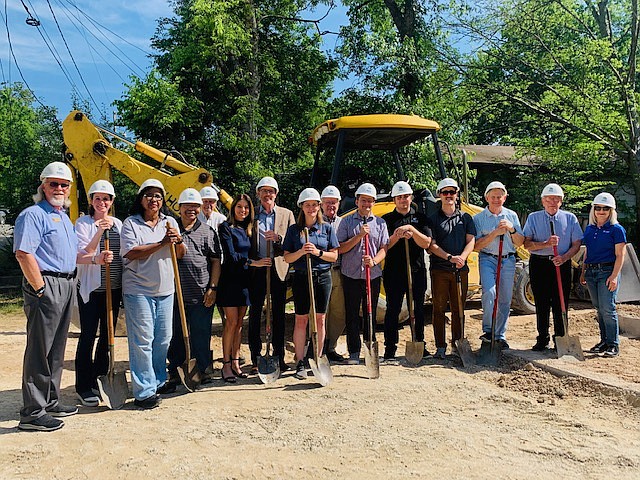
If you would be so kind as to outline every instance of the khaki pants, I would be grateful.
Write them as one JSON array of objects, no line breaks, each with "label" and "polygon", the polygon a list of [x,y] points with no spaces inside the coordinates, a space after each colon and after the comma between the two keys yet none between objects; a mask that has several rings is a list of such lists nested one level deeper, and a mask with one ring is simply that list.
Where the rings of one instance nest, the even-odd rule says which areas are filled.
[{"label": "khaki pants", "polygon": [[326,351],[331,352],[335,351],[338,339],[344,333],[345,325],[345,312],[344,295],[342,283],[342,277],[339,268],[331,268],[332,285],[328,309],[327,309],[325,322],[326,328],[326,342],[327,346]]}]

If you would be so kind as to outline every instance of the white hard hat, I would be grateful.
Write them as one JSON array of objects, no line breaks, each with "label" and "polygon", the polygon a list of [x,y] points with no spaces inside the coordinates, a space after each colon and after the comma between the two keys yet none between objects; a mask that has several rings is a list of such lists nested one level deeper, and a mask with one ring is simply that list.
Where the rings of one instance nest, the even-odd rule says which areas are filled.
[{"label": "white hard hat", "polygon": [[211,187],[204,187],[199,192],[202,199],[213,199],[217,201],[219,200],[218,194],[217,193],[215,189]]},{"label": "white hard hat", "polygon": [[406,181],[397,181],[393,186],[391,192],[391,198],[395,197],[399,195],[413,194],[413,191],[410,186]]},{"label": "white hard hat", "polygon": [[369,196],[375,199],[376,199],[377,193],[376,189],[373,184],[369,183],[364,183],[359,186],[355,192],[355,196],[364,195]]},{"label": "white hard hat", "polygon": [[300,208],[305,201],[314,200],[320,202],[321,198],[319,193],[316,189],[312,188],[305,188],[299,195],[297,202],[297,204]]},{"label": "white hard hat", "polygon": [[187,188],[181,192],[178,202],[179,205],[185,203],[192,203],[202,205],[202,199],[200,193],[196,189],[192,188]]},{"label": "white hard hat", "polygon": [[457,190],[459,190],[459,187],[455,179],[449,178],[445,178],[440,181],[438,185],[437,184],[436,194],[439,195],[441,190],[447,187],[453,187]]},{"label": "white hard hat", "polygon": [[40,176],[40,180],[43,181],[47,178],[57,178],[66,180],[72,183],[73,179],[71,169],[63,162],[56,161],[48,164],[43,170]]},{"label": "white hard hat", "polygon": [[159,180],[151,178],[143,182],[140,187],[138,191],[138,195],[139,194],[144,190],[147,188],[153,187],[161,189],[163,193],[164,196],[165,192],[165,189],[163,185]]},{"label": "white hard hat", "polygon": [[616,208],[616,204],[615,199],[611,194],[604,192],[597,195],[592,202],[592,205],[601,205],[608,206],[614,209]]},{"label": "white hard hat", "polygon": [[337,200],[341,200],[341,196],[340,192],[338,188],[332,185],[328,185],[330,186],[325,187],[320,195],[321,199],[328,198],[336,198]]},{"label": "white hard hat", "polygon": [[564,199],[564,193],[562,189],[559,185],[554,183],[549,183],[551,184],[546,185],[542,191],[541,195],[541,199],[547,196],[559,196]]},{"label": "white hard hat", "polygon": [[256,186],[256,193],[258,193],[259,189],[266,186],[274,188],[278,194],[279,189],[277,181],[272,177],[268,176],[267,177],[263,177],[258,183]]},{"label": "white hard hat", "polygon": [[109,181],[103,180],[98,180],[93,183],[89,189],[88,193],[89,197],[96,193],[103,193],[116,197],[113,185]]},{"label": "white hard hat", "polygon": [[498,181],[494,181],[490,183],[489,183],[486,188],[484,194],[485,197],[491,190],[496,189],[501,189],[503,190],[505,194],[507,194],[507,190],[505,185],[502,182]]}]

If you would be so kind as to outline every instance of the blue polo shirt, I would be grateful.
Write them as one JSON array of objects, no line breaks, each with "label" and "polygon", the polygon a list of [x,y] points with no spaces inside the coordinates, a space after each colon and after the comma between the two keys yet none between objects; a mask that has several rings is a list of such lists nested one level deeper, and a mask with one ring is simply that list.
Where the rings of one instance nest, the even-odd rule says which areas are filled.
[{"label": "blue polo shirt", "polygon": [[[549,215],[544,209],[530,214],[527,219],[524,226],[523,231],[524,236],[535,242],[543,242],[548,240],[551,235],[550,221],[554,223],[555,234],[559,237],[558,254],[562,255],[568,251],[574,241],[582,240],[583,234],[576,216],[572,213],[560,209],[554,216]],[[554,254],[552,246],[531,252],[534,255],[550,256]]]},{"label": "blue polo shirt", "polygon": [[53,207],[48,201],[44,200],[37,204],[27,208],[21,212],[16,220],[14,232],[14,241],[13,252],[21,250],[34,256],[41,271],[49,271],[63,273],[70,273],[75,270],[78,247],[78,241],[74,227],[66,213]]},{"label": "blue polo shirt", "polygon": [[584,263],[588,264],[605,263],[615,262],[616,258],[615,251],[615,244],[626,243],[626,232],[623,226],[618,223],[613,225],[607,222],[602,227],[598,227],[594,224],[590,224],[586,227],[583,239],[582,244],[586,246],[586,258]]},{"label": "blue polo shirt", "polygon": [[[502,219],[506,219],[512,223],[517,233],[522,234],[523,233],[518,216],[515,212],[502,206],[500,214],[492,214],[487,206],[483,211],[474,216],[473,219],[476,229],[476,240],[486,236],[496,229],[499,223]],[[516,249],[509,234],[505,234],[503,244],[503,255],[516,252]],[[499,237],[497,237],[484,248],[481,251],[489,254],[498,255],[499,249]]]},{"label": "blue polo shirt", "polygon": [[[320,250],[326,252],[339,247],[336,235],[331,225],[327,223],[319,224],[317,223],[309,229],[309,241],[315,245]],[[287,252],[295,252],[302,248],[304,241],[304,234],[303,229],[296,224],[289,226],[283,242],[283,250]],[[322,257],[311,255],[312,271],[327,271],[331,266],[331,262],[327,261]],[[306,256],[304,255],[291,264],[296,272],[307,272]]]}]

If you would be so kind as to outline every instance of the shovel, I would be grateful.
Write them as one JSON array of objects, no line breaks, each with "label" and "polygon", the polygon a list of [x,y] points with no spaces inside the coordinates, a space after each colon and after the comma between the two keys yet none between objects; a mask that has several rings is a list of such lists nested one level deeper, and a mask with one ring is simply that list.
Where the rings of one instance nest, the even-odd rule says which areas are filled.
[{"label": "shovel", "polygon": [[[316,314],[315,297],[313,285],[313,277],[310,254],[306,253],[307,277],[309,289],[310,307],[309,318],[308,322],[311,341],[313,348],[313,358],[309,358],[309,364],[314,375],[322,386],[328,386],[333,380],[333,375],[331,370],[330,363],[326,355],[319,356],[319,350],[321,347],[318,341],[316,319]],[[308,238],[309,232],[306,226],[304,230],[305,243],[308,243]]]},{"label": "shovel", "polygon": [[[373,321],[372,310],[371,287],[371,282],[370,267],[365,265],[366,288],[367,308],[369,327],[369,336],[368,341],[365,342],[365,363],[369,378],[374,379],[379,378],[379,366],[378,345],[377,341],[373,341]],[[365,255],[369,256],[370,252],[369,243],[369,236],[367,233],[364,238]]]},{"label": "shovel", "polygon": [[[279,358],[270,356],[271,343],[272,339],[271,322],[271,266],[266,269],[266,329],[266,355],[258,357],[258,375],[261,381],[265,384],[273,383],[279,378],[280,374]],[[271,257],[272,240],[267,241],[267,257]]]},{"label": "shovel", "polygon": [[462,297],[462,284],[460,270],[456,268],[456,278],[458,301],[459,314],[461,321],[461,338],[455,341],[456,347],[462,361],[464,367],[468,368],[469,367],[475,365],[476,361],[469,342],[465,335],[465,322],[464,309]]},{"label": "shovel", "polygon": [[183,365],[177,367],[178,373],[182,383],[189,392],[193,392],[199,384],[201,379],[199,369],[198,370],[196,359],[191,358],[190,341],[182,292],[177,260],[176,250],[174,243],[170,243],[170,248],[173,266],[176,291],[176,296],[178,304],[181,322],[181,326],[185,347],[185,360]]},{"label": "shovel", "polygon": [[[563,292],[560,267],[556,264],[555,268],[556,272],[556,277],[564,327],[564,336],[556,336],[555,341],[558,359],[566,355],[572,356],[581,361],[585,360],[583,352],[579,338],[575,336],[569,336],[568,331],[568,317]],[[555,236],[555,231],[553,222],[550,222],[551,234]],[[558,250],[556,244],[553,247],[554,256],[558,256]]]},{"label": "shovel", "polygon": [[489,342],[482,340],[480,351],[478,352],[477,363],[481,365],[497,366],[499,362],[501,354],[501,349],[496,346],[495,332],[500,286],[500,276],[501,270],[504,235],[500,235],[499,240],[499,247],[495,289],[496,287],[496,293],[494,301],[492,316],[491,331],[491,341]]},{"label": "shovel", "polygon": [[[109,368],[107,374],[99,376],[97,380],[98,386],[102,399],[106,402],[110,409],[120,409],[124,405],[128,395],[128,385],[124,371],[116,372],[114,366],[115,334],[112,305],[112,296],[110,272],[110,264],[105,262],[105,278],[107,321],[107,329],[109,349]],[[109,229],[105,230],[105,250],[109,250]]]},{"label": "shovel", "polygon": [[415,341],[415,317],[412,287],[413,289],[412,274],[410,265],[409,240],[405,238],[405,246],[407,277],[408,288],[407,295],[407,300],[409,313],[411,336],[411,341],[406,341],[405,357],[409,365],[414,366],[418,365],[422,361],[424,350],[424,341]]}]

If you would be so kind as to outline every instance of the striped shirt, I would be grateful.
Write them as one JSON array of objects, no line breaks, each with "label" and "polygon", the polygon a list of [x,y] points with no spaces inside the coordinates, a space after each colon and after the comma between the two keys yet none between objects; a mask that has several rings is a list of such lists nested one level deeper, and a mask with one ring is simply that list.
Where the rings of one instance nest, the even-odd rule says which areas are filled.
[{"label": "striped shirt", "polygon": [[185,304],[197,304],[203,302],[205,292],[210,280],[210,265],[213,258],[220,258],[221,252],[217,234],[212,227],[197,220],[191,230],[184,230],[180,222],[181,234],[186,247],[186,253],[178,262],[183,297]]}]

